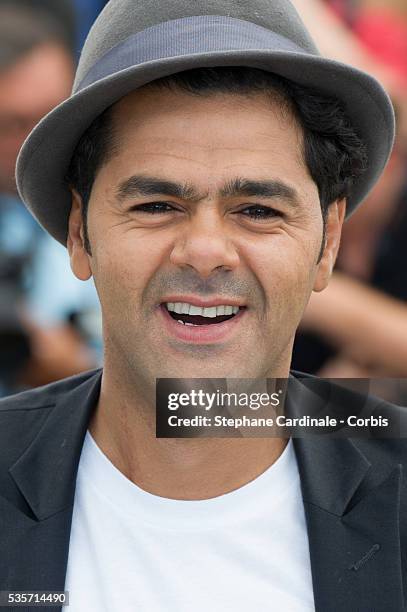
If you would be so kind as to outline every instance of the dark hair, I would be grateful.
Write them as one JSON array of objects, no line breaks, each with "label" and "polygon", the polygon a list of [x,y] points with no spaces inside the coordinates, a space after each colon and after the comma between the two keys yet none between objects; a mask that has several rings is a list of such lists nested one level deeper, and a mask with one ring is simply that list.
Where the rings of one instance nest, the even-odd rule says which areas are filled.
[{"label": "dark hair", "polygon": [[[200,68],[182,72],[153,81],[147,87],[162,88],[185,91],[193,95],[210,95],[216,93],[240,94],[249,96],[258,93],[265,93],[278,98],[282,105],[293,113],[302,129],[304,136],[304,159],[311,177],[317,186],[324,220],[329,206],[334,201],[348,196],[355,179],[363,173],[367,165],[367,156],[365,146],[354,130],[340,101],[334,97],[329,97],[317,89],[306,87],[274,74],[259,69],[246,67],[219,67],[215,68]],[[85,241],[85,246],[90,251],[86,222],[87,208],[92,186],[98,170],[114,154],[115,144],[111,106],[99,116],[82,136],[74,152],[66,178],[69,185],[77,190],[82,199]]]}]

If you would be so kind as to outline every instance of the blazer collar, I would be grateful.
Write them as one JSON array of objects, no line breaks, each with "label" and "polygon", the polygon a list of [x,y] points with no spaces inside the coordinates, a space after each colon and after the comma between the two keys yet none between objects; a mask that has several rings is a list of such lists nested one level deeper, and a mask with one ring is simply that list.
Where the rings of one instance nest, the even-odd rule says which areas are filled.
[{"label": "blazer collar", "polygon": [[73,504],[77,471],[84,439],[90,418],[99,397],[102,371],[98,370],[77,387],[61,396],[32,443],[12,466],[9,472],[32,512],[38,520],[42,520]]},{"label": "blazer collar", "polygon": [[367,460],[349,439],[304,439],[293,439],[299,467],[308,535],[316,612],[346,612],[355,609],[366,611],[374,610],[400,612],[404,610],[403,578],[407,569],[402,567],[400,536],[400,499],[402,475],[402,465],[394,465],[380,483],[373,484],[372,469]]},{"label": "blazer collar", "polygon": [[[358,447],[358,440],[346,438],[333,439],[325,434],[293,439],[300,476],[307,525],[316,612],[347,612],[354,609],[399,612],[404,611],[403,580],[406,570],[402,568],[400,538],[400,501],[402,474],[402,465],[396,464],[385,466],[371,463]],[[308,395],[310,390],[294,379],[294,402],[312,400]]]},{"label": "blazer collar", "polygon": [[[97,370],[75,388],[61,395],[33,441],[9,470],[12,477],[36,518],[40,520],[68,506],[73,500],[77,469],[85,435],[91,415],[96,406],[100,391],[102,370]],[[327,436],[293,438],[301,477],[304,501],[311,503],[337,515],[341,516],[370,471],[371,464],[353,442],[348,439],[333,439]],[[291,402],[289,412],[299,414],[298,406],[311,405],[315,398],[309,388],[294,377],[290,377],[289,397]]]},{"label": "blazer collar", "polygon": [[[293,440],[299,469],[308,533],[316,612],[347,612],[352,609],[398,612],[403,611],[403,590],[399,522],[401,466],[396,464],[388,467],[373,466],[357,446],[357,442],[346,438],[334,439],[322,435]],[[77,387],[61,396],[34,440],[9,470],[21,494],[38,521],[38,539],[43,532],[40,527],[54,521],[54,516],[59,516],[68,539],[79,459],[89,421],[100,391],[101,371],[97,371]],[[307,401],[307,391],[299,381],[293,381],[297,391],[294,402]],[[63,582],[62,563],[58,577]],[[33,533],[31,520],[29,532]],[[59,563],[56,556],[54,565]]]}]

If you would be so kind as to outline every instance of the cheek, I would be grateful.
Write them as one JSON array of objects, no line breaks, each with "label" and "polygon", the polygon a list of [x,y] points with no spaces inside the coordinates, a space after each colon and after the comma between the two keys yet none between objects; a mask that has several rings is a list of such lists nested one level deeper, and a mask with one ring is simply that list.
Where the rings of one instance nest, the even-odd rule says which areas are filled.
[{"label": "cheek", "polygon": [[141,238],[134,235],[130,232],[118,239],[110,240],[107,232],[104,241],[95,248],[92,243],[92,271],[104,314],[109,317],[117,317],[118,313],[124,315],[131,310],[133,314],[139,312],[145,292],[156,271],[161,265],[163,260],[164,246],[147,238]]},{"label": "cheek", "polygon": [[302,240],[287,233],[275,234],[277,235],[260,236],[242,249],[247,264],[256,276],[260,287],[262,287],[264,294],[265,315],[276,323],[285,326],[300,318],[311,293],[316,270],[316,262],[320,245],[316,239]]}]

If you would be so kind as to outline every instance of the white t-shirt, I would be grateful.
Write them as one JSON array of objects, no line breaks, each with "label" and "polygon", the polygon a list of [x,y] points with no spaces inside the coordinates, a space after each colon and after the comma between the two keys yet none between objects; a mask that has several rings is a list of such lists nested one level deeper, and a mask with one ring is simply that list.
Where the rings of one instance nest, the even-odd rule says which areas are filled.
[{"label": "white t-shirt", "polygon": [[308,540],[296,458],[291,439],[278,460],[259,477],[240,488],[215,498],[193,501],[167,499],[146,492],[127,479],[104,455],[88,432],[82,452],[78,473],[65,589],[69,591],[70,612],[223,612],[275,611],[282,612],[307,612],[314,611]]}]

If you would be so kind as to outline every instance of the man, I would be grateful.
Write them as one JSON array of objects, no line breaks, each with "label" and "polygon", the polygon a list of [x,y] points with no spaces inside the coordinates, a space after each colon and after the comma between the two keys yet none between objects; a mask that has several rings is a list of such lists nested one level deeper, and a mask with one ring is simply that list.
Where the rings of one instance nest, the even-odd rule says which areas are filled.
[{"label": "man", "polygon": [[[52,235],[68,247],[72,269],[79,279],[94,278],[102,307],[105,350],[105,368],[6,400],[2,405],[1,476],[2,502],[0,580],[1,589],[69,591],[72,610],[356,610],[402,610],[406,520],[397,519],[407,498],[400,479],[406,453],[403,441],[337,440],[322,436],[293,440],[274,437],[173,439],[155,437],[155,378],[287,378],[295,331],[311,292],[325,288],[335,262],[346,205],[349,213],[379,177],[390,152],[394,127],[391,105],[381,87],[368,76],[320,57],[290,3],[258,0],[249,6],[235,0],[216,4],[171,2],[160,6],[116,0],[109,3],[93,28],[84,47],[72,97],[48,116],[32,133],[18,160],[18,184],[23,199]],[[294,407],[314,401],[304,385],[294,379]],[[390,416],[400,415],[395,407],[386,406]]]},{"label": "man", "polygon": [[[50,111],[68,96],[72,85],[74,71],[73,56],[64,26],[44,9],[0,3],[0,255],[0,294],[0,326],[1,344],[7,346],[8,356],[1,360],[0,381],[10,392],[27,385],[43,384],[90,368],[97,362],[68,320],[70,313],[97,308],[94,287],[90,284],[80,283],[71,273],[64,248],[52,239],[35,221],[18,198],[15,181],[15,164],[19,149],[33,127]],[[22,303],[26,315],[15,313],[17,299]],[[23,337],[28,345],[28,351],[19,350]],[[15,359],[9,358],[14,351]]]}]

